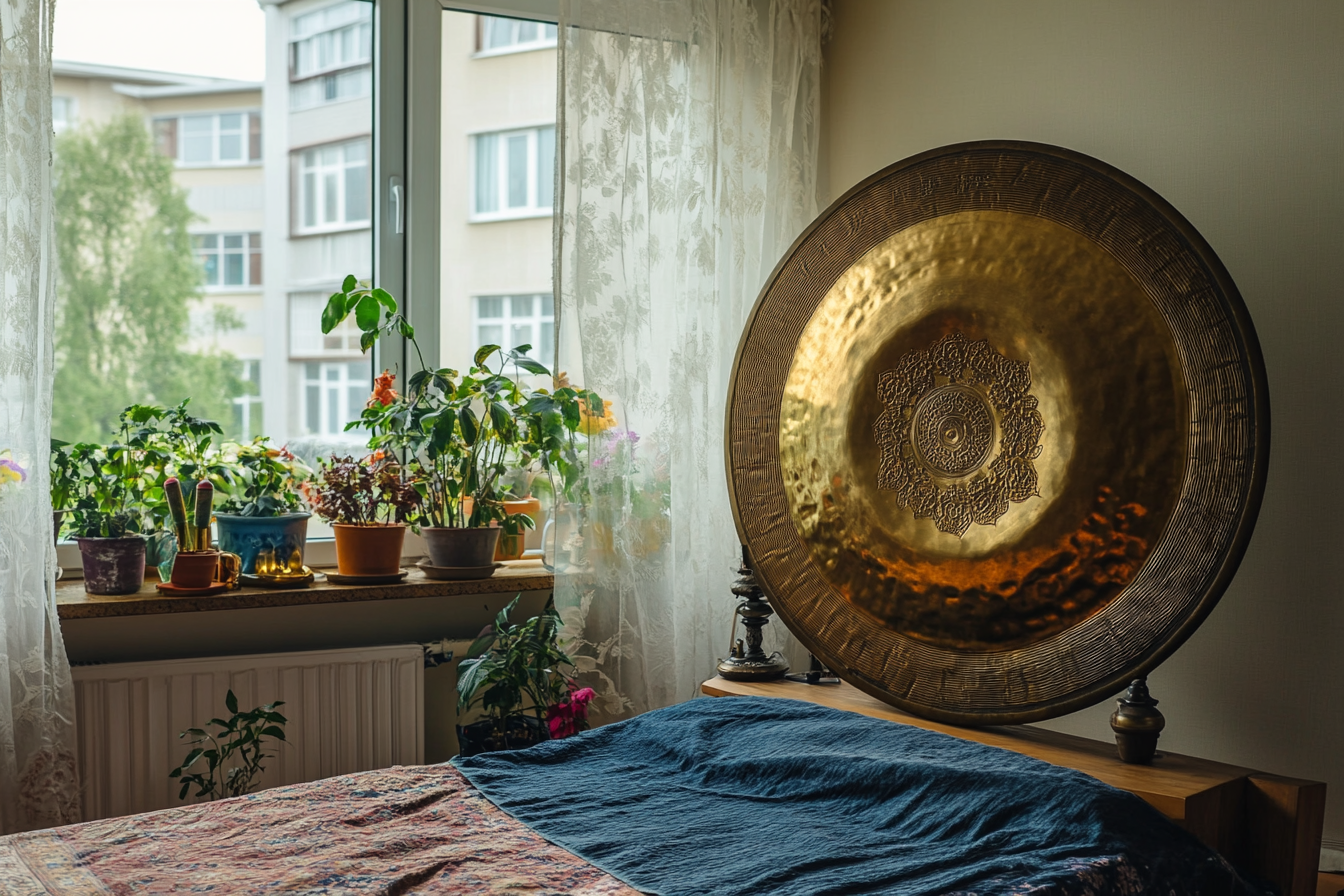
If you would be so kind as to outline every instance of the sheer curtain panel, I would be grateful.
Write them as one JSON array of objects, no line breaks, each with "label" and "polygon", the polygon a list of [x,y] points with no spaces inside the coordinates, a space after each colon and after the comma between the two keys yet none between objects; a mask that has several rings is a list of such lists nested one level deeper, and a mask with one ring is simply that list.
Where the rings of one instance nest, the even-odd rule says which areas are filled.
[{"label": "sheer curtain panel", "polygon": [[[729,649],[738,545],[724,473],[723,418],[732,362],[743,324],[773,266],[815,213],[822,0],[560,0],[557,182],[556,275],[560,309],[559,359],[572,384],[592,388],[612,403],[605,417],[588,421],[586,507],[568,544],[572,574],[559,576],[556,591],[568,645],[599,698],[596,707],[605,719],[689,699]],[[778,644],[785,630],[777,623],[769,628]]]},{"label": "sheer curtain panel", "polygon": [[52,342],[55,267],[52,210],[51,34],[54,5],[50,0],[5,0],[0,5],[0,221],[0,307],[0,661],[6,673],[0,676],[0,834],[78,821],[79,810],[73,723],[73,688],[56,612],[53,575],[55,562],[48,475],[53,371]]}]

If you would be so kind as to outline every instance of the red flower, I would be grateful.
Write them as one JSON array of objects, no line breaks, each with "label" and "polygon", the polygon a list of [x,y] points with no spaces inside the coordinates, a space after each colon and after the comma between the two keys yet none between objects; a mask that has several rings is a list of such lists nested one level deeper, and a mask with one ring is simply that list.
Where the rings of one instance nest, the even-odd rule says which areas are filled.
[{"label": "red flower", "polygon": [[588,728],[587,717],[588,705],[595,696],[595,692],[590,688],[585,687],[572,692],[556,704],[549,707],[547,711],[548,728],[552,739],[559,739],[574,735]]},{"label": "red flower", "polygon": [[373,393],[365,407],[372,407],[379,405],[385,407],[397,400],[398,394],[393,388],[395,376],[385,369],[383,373],[375,377],[375,387]]}]

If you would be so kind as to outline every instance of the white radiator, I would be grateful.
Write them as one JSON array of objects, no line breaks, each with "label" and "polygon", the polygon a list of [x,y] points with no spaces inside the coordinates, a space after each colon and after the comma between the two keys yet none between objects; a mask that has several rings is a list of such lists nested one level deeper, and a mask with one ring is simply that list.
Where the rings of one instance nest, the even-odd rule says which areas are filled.
[{"label": "white radiator", "polygon": [[286,741],[266,763],[260,787],[304,782],[341,774],[396,765],[424,763],[424,650],[416,644],[381,647],[82,666],[73,667],[84,820],[90,820],[177,806],[180,782],[167,776],[189,752],[189,740],[177,737],[184,730],[230,714],[225,709],[226,692],[232,688],[243,711],[274,701],[285,702],[277,711],[286,716]]}]

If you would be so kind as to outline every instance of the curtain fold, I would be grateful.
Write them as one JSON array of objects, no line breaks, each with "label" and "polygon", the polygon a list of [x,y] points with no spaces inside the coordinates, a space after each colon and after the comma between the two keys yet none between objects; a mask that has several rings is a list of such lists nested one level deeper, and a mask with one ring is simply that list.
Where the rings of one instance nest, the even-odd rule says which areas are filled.
[{"label": "curtain fold", "polygon": [[[692,698],[730,647],[735,600],[730,592],[739,549],[724,472],[723,419],[733,359],[744,322],[775,263],[815,214],[822,0],[560,0],[556,263],[559,365],[574,384],[591,388],[612,402],[609,415],[589,424],[585,513],[573,546],[571,574],[557,577],[556,600],[565,621],[564,637],[608,718]],[[766,629],[778,645],[787,634],[778,622]]]},{"label": "curtain fold", "polygon": [[79,794],[76,779],[73,688],[57,616],[54,587],[55,557],[49,487],[50,431],[53,373],[54,274],[51,161],[51,34],[54,6],[51,0],[5,0],[0,5],[0,247],[4,258],[0,273],[0,661],[6,673],[0,675],[0,834],[79,821]]}]

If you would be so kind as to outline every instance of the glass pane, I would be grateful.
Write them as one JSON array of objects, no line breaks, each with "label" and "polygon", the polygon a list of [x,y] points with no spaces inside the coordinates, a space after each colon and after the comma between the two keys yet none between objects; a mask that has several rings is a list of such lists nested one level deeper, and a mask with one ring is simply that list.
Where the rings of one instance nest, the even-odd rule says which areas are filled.
[{"label": "glass pane", "polygon": [[339,164],[342,156],[342,149],[338,146],[336,147],[324,147],[320,152],[321,165],[328,166]]},{"label": "glass pane", "polygon": [[333,173],[323,175],[323,223],[337,223],[340,219],[338,184],[337,175]]},{"label": "glass pane", "polygon": [[239,253],[229,253],[225,255],[224,278],[224,285],[236,286],[244,284],[243,273],[243,255]]},{"label": "glass pane", "polygon": [[365,143],[361,141],[356,141],[345,145],[344,149],[345,161],[349,163],[366,161],[367,157],[367,147]]},{"label": "glass pane", "polygon": [[254,251],[249,254],[249,271],[248,284],[255,286],[262,285],[262,266],[261,261],[262,257],[260,251]]},{"label": "glass pane", "polygon": [[248,235],[248,243],[250,248],[255,249],[261,249],[261,233],[252,233]]},{"label": "glass pane", "polygon": [[177,159],[177,128],[178,120],[174,118],[154,120],[154,132],[156,146],[160,153],[169,158]]},{"label": "glass pane", "polygon": [[316,189],[315,174],[309,172],[303,176],[303,216],[304,226],[309,227],[316,226]]},{"label": "glass pane", "polygon": [[327,405],[327,414],[325,422],[325,434],[334,435],[342,432],[344,421],[341,412],[341,389],[328,387],[326,391]]},{"label": "glass pane", "polygon": [[476,200],[475,207],[476,213],[487,213],[499,210],[498,191],[498,136],[494,134],[482,134],[475,137],[475,171],[476,175],[475,194]]},{"label": "glass pane", "polygon": [[347,167],[345,173],[345,189],[346,209],[345,220],[350,223],[369,220],[370,195],[367,175],[368,169],[367,164],[362,163]]},{"label": "glass pane", "polygon": [[222,134],[219,140],[219,160],[224,161],[239,161],[243,160],[242,149],[242,134]]},{"label": "glass pane", "polygon": [[554,300],[553,296],[548,294],[541,297],[542,308],[541,313],[544,317],[553,318],[554,314]]},{"label": "glass pane", "polygon": [[214,116],[185,116],[180,119],[181,123],[183,151],[182,160],[188,163],[206,163],[213,160],[214,124]]},{"label": "glass pane", "polygon": [[223,244],[225,249],[241,249],[243,245],[243,234],[229,234],[223,236]]},{"label": "glass pane", "polygon": [[250,114],[248,127],[249,137],[249,160],[256,161],[260,160],[262,156],[261,116],[256,114]]},{"label": "glass pane", "polygon": [[200,259],[203,271],[203,283],[208,286],[218,285],[220,281],[219,276],[219,256],[213,253],[201,255]]},{"label": "glass pane", "polygon": [[486,297],[479,297],[477,301],[478,307],[478,317],[484,319],[501,318],[503,315],[503,307],[504,297],[500,296],[488,296]]},{"label": "glass pane", "polygon": [[[441,83],[453,86],[441,93],[441,141],[444,163],[441,169],[439,224],[441,259],[439,323],[440,364],[459,370],[469,368],[475,347],[488,343],[510,347],[530,343],[538,360],[550,351],[541,326],[550,314],[552,235],[551,220],[518,220],[551,211],[555,140],[554,127],[537,125],[553,121],[557,101],[555,48],[538,46],[553,30],[537,23],[451,11],[442,13]],[[456,162],[464,149],[471,154],[469,166]],[[528,52],[510,53],[507,48],[525,46]],[[466,51],[473,47],[485,52],[479,55]]]},{"label": "glass pane", "polygon": [[528,203],[528,162],[527,158],[528,146],[527,134],[508,136],[507,141],[508,208],[525,208]]},{"label": "glass pane", "polygon": [[240,131],[242,127],[242,115],[238,113],[224,114],[219,116],[219,125],[221,132],[230,131]]},{"label": "glass pane", "polygon": [[550,322],[545,322],[540,325],[541,335],[532,354],[548,367],[552,367],[554,360],[554,324]]},{"label": "glass pane", "polygon": [[312,433],[321,433],[321,416],[320,387],[313,385],[305,388],[306,409],[305,420],[307,432]]},{"label": "glass pane", "polygon": [[555,147],[555,127],[540,128],[538,132],[537,169],[537,206],[542,209],[551,208],[553,204]]}]

